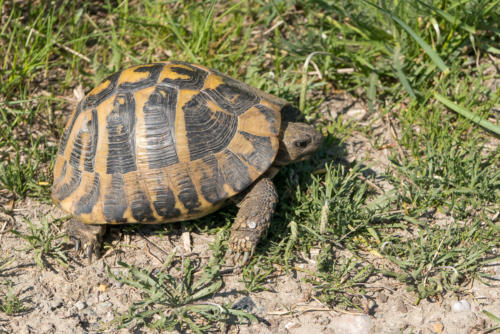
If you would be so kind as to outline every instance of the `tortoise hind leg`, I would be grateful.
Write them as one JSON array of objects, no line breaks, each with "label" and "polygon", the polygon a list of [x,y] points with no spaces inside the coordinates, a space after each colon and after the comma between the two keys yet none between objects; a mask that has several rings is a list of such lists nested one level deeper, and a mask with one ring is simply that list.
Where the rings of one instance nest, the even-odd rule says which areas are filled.
[{"label": "tortoise hind leg", "polygon": [[278,198],[273,182],[268,178],[264,177],[257,181],[249,192],[245,196],[238,206],[240,208],[232,227],[229,243],[229,259],[233,264],[237,263],[246,264],[252,255],[260,239],[261,235],[266,233],[275,210]]},{"label": "tortoise hind leg", "polygon": [[98,258],[100,255],[100,249],[102,241],[102,237],[106,230],[106,225],[96,225],[86,224],[74,218],[72,218],[67,224],[65,231],[69,236],[75,243],[75,251],[79,251],[80,247],[84,250],[84,254],[91,262],[92,254],[95,254]]}]

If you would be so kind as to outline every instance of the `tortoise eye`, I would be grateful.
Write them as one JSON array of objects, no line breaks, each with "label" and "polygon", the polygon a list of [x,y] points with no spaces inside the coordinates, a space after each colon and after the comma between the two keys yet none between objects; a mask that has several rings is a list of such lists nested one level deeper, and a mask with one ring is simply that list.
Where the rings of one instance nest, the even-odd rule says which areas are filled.
[{"label": "tortoise eye", "polygon": [[294,142],[296,143],[294,143],[296,147],[300,148],[304,148],[310,144],[311,140],[310,138],[306,140],[298,140]]}]

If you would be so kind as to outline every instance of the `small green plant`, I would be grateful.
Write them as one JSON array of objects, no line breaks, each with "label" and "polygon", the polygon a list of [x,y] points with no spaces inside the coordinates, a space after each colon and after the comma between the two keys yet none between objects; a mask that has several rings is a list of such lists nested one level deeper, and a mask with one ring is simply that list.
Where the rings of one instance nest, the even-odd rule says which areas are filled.
[{"label": "small green plant", "polygon": [[[18,294],[14,293],[11,281],[4,281],[0,283],[0,312],[2,312],[9,316],[11,315],[15,315],[25,310],[23,303],[19,298]],[[0,277],[6,268],[11,262],[11,261],[5,258],[0,260]]]},{"label": "small green plant", "polygon": [[36,226],[27,218],[24,219],[29,227],[29,234],[24,234],[15,230],[11,230],[12,233],[25,240],[30,244],[28,250],[32,250],[34,253],[34,260],[38,267],[42,268],[45,266],[47,257],[55,259],[61,266],[67,266],[68,258],[67,259],[64,243],[65,234],[56,234],[51,226],[57,221],[54,221],[51,224],[47,218],[43,217],[40,222],[42,226]]},{"label": "small green plant", "polygon": [[112,321],[121,328],[136,324],[144,324],[149,327],[157,330],[178,331],[183,332],[187,330],[197,333],[201,333],[218,329],[231,318],[235,318],[239,321],[246,319],[252,321],[257,320],[254,316],[245,312],[211,302],[203,302],[202,299],[211,297],[221,289],[223,283],[220,274],[220,267],[215,257],[211,257],[208,264],[204,268],[200,275],[196,275],[196,265],[188,258],[184,258],[178,267],[172,266],[175,262],[174,257],[176,250],[174,249],[161,268],[157,270],[143,269],[122,262],[118,262],[127,271],[116,276],[108,269],[108,275],[117,281],[138,289],[143,299],[134,303],[129,309],[128,313],[119,316]]},{"label": "small green plant", "polygon": [[[468,226],[461,226],[457,224],[450,224],[447,229],[423,226],[416,228],[418,236],[404,241],[395,236],[388,236],[382,243],[380,248],[383,255],[393,263],[385,268],[380,268],[381,273],[387,276],[395,278],[407,285],[407,290],[416,292],[419,300],[447,291],[458,291],[466,277],[475,276],[488,260],[487,253],[493,248],[498,237],[492,229],[482,227],[480,221]],[[395,264],[398,268],[397,270],[391,269]],[[478,240],[491,240],[483,243]]]},{"label": "small green plant", "polygon": [[253,293],[261,291],[270,290],[265,284],[269,279],[270,275],[274,272],[274,268],[270,266],[266,268],[261,265],[257,266],[250,264],[249,265],[242,267],[241,280],[245,285],[246,290]]},{"label": "small green plant", "polygon": [[318,257],[318,272],[310,273],[306,281],[310,282],[315,290],[319,292],[319,299],[327,304],[345,308],[357,308],[362,310],[362,302],[366,293],[363,288],[364,283],[374,274],[375,270],[373,265],[363,263],[354,257],[347,258],[343,257],[336,258],[333,254],[331,247],[324,247]]},{"label": "small green plant", "polygon": [[[0,311],[4,313],[9,316],[17,314],[23,312],[25,308],[22,301],[20,300],[18,295],[13,291],[12,286],[12,282],[8,281],[10,282],[0,284]],[[4,293],[5,285],[7,285],[7,291]]]}]

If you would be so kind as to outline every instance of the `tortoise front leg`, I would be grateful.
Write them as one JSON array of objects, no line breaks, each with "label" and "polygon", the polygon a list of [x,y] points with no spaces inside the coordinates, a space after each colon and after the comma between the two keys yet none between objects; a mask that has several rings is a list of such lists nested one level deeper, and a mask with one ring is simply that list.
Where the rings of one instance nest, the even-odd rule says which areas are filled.
[{"label": "tortoise front leg", "polygon": [[264,177],[257,181],[249,192],[245,196],[238,206],[240,208],[232,227],[229,243],[229,256],[234,265],[236,263],[246,264],[252,255],[259,240],[262,234],[266,233],[270,224],[271,218],[275,211],[278,198],[273,182],[268,178]]}]

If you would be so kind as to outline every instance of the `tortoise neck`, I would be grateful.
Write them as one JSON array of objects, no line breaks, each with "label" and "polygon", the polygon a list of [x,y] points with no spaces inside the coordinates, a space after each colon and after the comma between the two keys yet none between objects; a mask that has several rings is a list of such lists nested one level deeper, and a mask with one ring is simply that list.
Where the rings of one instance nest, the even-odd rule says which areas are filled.
[{"label": "tortoise neck", "polygon": [[275,164],[271,165],[265,173],[264,172],[265,177],[272,178],[279,172],[280,166],[279,166]]}]

